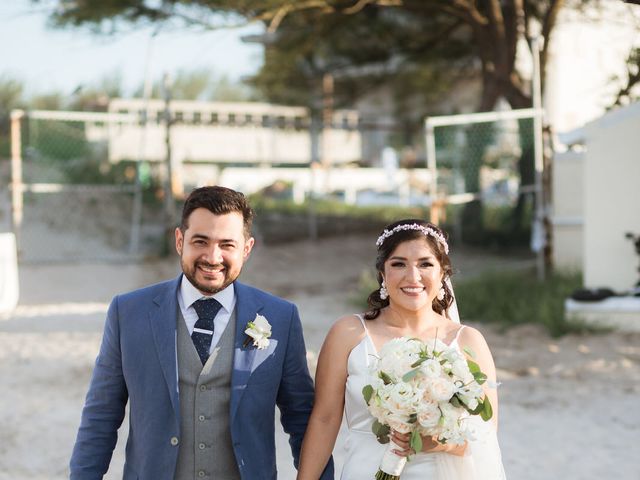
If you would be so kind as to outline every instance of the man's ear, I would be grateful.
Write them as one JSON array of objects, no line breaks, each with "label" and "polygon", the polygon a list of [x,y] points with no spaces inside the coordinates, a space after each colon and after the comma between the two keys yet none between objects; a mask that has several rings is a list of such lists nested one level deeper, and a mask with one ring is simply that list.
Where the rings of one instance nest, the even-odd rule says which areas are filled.
[{"label": "man's ear", "polygon": [[175,246],[176,250],[179,255],[182,255],[184,241],[184,237],[182,232],[180,228],[178,226],[175,230]]},{"label": "man's ear", "polygon": [[246,260],[248,258],[255,243],[255,241],[254,237],[249,237],[245,242],[244,248],[243,257]]}]

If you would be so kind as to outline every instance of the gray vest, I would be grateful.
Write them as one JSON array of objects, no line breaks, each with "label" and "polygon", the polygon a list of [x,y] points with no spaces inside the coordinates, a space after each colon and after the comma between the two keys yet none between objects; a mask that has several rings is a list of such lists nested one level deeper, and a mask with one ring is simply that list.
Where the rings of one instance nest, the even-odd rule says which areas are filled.
[{"label": "gray vest", "polygon": [[177,347],[180,409],[180,444],[175,476],[175,480],[241,480],[233,450],[229,424],[230,406],[231,379],[236,321],[235,310],[218,344],[203,367],[188,331],[184,320],[179,310],[177,325]]}]

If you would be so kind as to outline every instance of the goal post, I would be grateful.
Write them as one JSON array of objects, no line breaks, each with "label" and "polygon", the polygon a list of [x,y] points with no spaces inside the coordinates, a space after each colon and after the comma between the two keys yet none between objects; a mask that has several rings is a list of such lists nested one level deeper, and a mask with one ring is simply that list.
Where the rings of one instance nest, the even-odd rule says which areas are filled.
[{"label": "goal post", "polygon": [[[468,185],[474,182],[473,176],[480,177],[480,169],[490,162],[503,166],[502,170],[510,170],[504,175],[514,178],[522,173],[517,171],[516,163],[524,152],[522,137],[525,132],[525,142],[531,147],[533,155],[533,170],[529,183],[518,182],[517,191],[513,185],[509,187],[515,195],[533,194],[535,199],[532,224],[531,247],[537,256],[538,278],[544,277],[544,249],[546,237],[544,223],[545,210],[543,186],[543,165],[542,120],[545,111],[539,107],[514,110],[428,117],[424,121],[427,165],[431,173],[432,217],[436,221],[442,218],[442,209],[450,205],[465,205],[475,201],[487,200],[488,192],[479,185]],[[452,233],[461,238],[462,224],[458,222]],[[522,131],[526,120],[532,121],[529,133]],[[474,158],[475,164],[469,167],[466,162],[471,162],[470,156]],[[445,171],[449,173],[449,179],[442,178]]]}]

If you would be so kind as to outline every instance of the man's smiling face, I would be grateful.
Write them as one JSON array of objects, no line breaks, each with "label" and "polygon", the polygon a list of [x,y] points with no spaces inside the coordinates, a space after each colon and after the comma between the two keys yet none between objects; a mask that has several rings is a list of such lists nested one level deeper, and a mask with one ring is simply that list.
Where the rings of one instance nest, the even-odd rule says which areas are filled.
[{"label": "man's smiling face", "polygon": [[184,274],[191,283],[204,295],[212,295],[225,288],[239,277],[244,263],[249,255],[254,243],[254,238],[245,238],[242,213],[232,212],[227,214],[217,215],[204,208],[198,208],[192,212],[188,218],[187,227],[184,232],[178,227],[175,232],[176,250],[180,256],[181,266]]}]

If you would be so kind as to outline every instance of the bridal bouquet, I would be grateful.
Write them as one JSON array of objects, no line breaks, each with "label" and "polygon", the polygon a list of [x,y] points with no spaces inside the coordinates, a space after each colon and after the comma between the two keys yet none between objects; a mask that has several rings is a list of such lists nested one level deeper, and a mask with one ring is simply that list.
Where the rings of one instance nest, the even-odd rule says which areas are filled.
[{"label": "bridal bouquet", "polygon": [[[468,359],[455,348],[435,339],[424,342],[418,339],[402,337],[389,341],[382,347],[372,373],[373,382],[363,388],[363,394],[369,410],[375,419],[372,429],[380,443],[389,443],[375,478],[379,480],[398,480],[407,460],[393,452],[395,445],[389,441],[390,429],[403,433],[410,433],[410,446],[416,453],[422,450],[422,435],[434,437],[440,443],[462,444],[472,438],[472,432],[465,420],[471,415],[479,415],[486,421],[492,417],[492,407],[481,386],[487,378],[476,363]],[[465,351],[472,357],[473,352]]]}]

